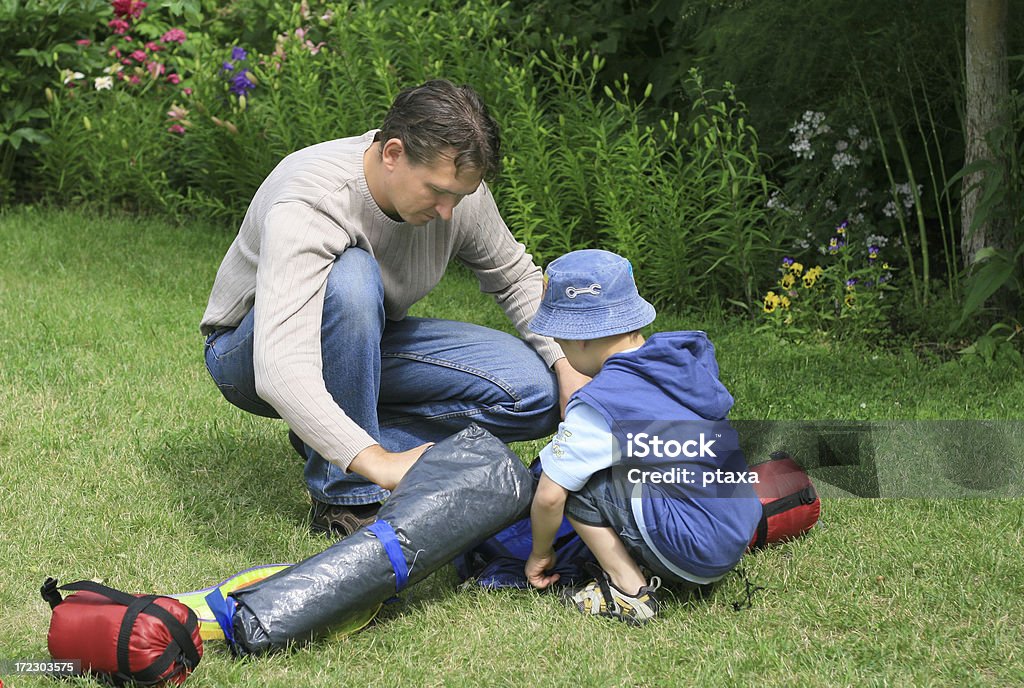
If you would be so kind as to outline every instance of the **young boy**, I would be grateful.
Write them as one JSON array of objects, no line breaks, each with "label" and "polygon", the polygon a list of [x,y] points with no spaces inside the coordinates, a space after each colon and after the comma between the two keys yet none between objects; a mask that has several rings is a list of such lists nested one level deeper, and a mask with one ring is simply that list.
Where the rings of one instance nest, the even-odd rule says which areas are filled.
[{"label": "young boy", "polygon": [[[555,338],[575,370],[594,378],[571,398],[558,432],[540,454],[543,472],[531,508],[533,548],[524,570],[532,586],[542,589],[557,581],[559,575],[545,573],[556,564],[552,543],[564,513],[603,568],[599,577],[581,589],[564,593],[568,602],[584,614],[608,616],[639,625],[656,616],[660,606],[655,593],[663,579],[696,589],[720,579],[739,562],[753,534],[762,511],[751,485],[743,482],[748,468],[726,418],[734,400],[720,382],[713,347],[703,332],[670,332],[655,334],[646,341],[638,331],[655,319],[655,310],[637,291],[629,261],[601,249],[569,252],[551,263],[545,273],[545,294],[530,327],[533,332]],[[646,578],[641,566],[656,575]]]}]

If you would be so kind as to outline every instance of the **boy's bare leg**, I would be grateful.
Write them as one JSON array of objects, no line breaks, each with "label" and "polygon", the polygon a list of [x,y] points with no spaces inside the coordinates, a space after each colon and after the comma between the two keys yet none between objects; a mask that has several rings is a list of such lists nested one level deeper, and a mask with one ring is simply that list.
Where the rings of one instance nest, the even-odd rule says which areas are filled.
[{"label": "boy's bare leg", "polygon": [[641,587],[645,586],[647,582],[638,566],[633,560],[615,531],[609,527],[599,527],[581,523],[569,516],[568,519],[576,532],[596,557],[603,570],[609,574],[612,583],[619,589],[629,595],[635,594]]}]

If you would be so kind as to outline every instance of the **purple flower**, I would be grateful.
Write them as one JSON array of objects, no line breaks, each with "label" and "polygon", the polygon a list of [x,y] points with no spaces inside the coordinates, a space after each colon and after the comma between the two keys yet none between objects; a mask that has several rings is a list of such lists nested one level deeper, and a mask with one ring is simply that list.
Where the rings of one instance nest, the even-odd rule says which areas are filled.
[{"label": "purple flower", "polygon": [[872,245],[868,247],[868,255],[869,261],[873,262],[873,261],[877,259],[879,254],[880,249],[877,245]]},{"label": "purple flower", "polygon": [[223,72],[231,72],[234,70],[234,66],[232,63],[228,62],[223,62],[221,68]]},{"label": "purple flower", "polygon": [[232,50],[231,59],[237,61],[246,60],[247,54],[245,50],[241,47],[235,46]]},{"label": "purple flower", "polygon": [[255,83],[248,78],[248,71],[244,70],[231,79],[231,84],[229,89],[231,93],[237,96],[243,96],[255,87]]},{"label": "purple flower", "polygon": [[846,281],[846,287],[849,288],[853,288],[858,282],[857,278],[851,278]]},{"label": "purple flower", "polygon": [[785,256],[782,261],[782,265],[784,268],[788,268],[794,263],[794,259],[788,256]]}]

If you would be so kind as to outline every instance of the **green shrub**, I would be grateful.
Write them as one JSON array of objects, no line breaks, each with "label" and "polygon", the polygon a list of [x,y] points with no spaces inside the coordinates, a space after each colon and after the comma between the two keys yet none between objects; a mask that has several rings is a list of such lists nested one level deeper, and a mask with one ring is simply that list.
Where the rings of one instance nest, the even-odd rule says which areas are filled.
[{"label": "green shrub", "polygon": [[24,199],[37,190],[33,172],[32,158],[37,146],[46,142],[46,88],[56,77],[54,70],[62,56],[79,52],[76,41],[89,41],[102,19],[112,13],[106,0],[0,0],[0,80],[0,206],[15,198]]},{"label": "green shrub", "polygon": [[[634,101],[626,74],[613,90],[597,84],[602,62],[558,36],[547,35],[545,48],[535,50],[525,39],[538,36],[526,19],[518,33],[509,34],[509,7],[482,2],[424,1],[408,3],[297,5],[290,14],[279,13],[274,46],[222,45],[192,31],[187,41],[162,53],[174,58],[180,84],[148,77],[150,64],[129,64],[140,82],[119,81],[110,89],[89,88],[84,66],[79,88],[61,89],[50,108],[52,140],[39,157],[52,197],[179,215],[192,215],[233,227],[239,222],[255,190],[282,157],[312,143],[360,133],[379,124],[399,89],[439,76],[478,87],[502,128],[505,173],[493,192],[511,228],[541,263],[572,249],[601,246],[619,252],[634,262],[642,289],[661,305],[729,300],[746,304],[755,298],[759,275],[772,268],[778,255],[778,230],[767,203],[772,188],[765,177],[757,136],[730,84],[720,91],[705,86],[697,70],[691,73],[692,113],[673,113],[658,124],[645,123],[644,100]],[[77,56],[93,70],[113,69],[108,42]],[[164,29],[167,19],[146,14],[136,21]]]}]

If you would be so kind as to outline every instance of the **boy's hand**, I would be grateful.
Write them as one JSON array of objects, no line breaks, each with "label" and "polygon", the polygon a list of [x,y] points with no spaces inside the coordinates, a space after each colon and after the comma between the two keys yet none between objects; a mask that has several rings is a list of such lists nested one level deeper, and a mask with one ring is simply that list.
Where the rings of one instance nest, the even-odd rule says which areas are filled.
[{"label": "boy's hand", "polygon": [[552,548],[546,552],[538,553],[532,551],[525,565],[525,574],[530,584],[534,587],[540,589],[544,589],[559,580],[560,574],[547,574],[546,572],[555,566],[557,560],[557,556]]}]

